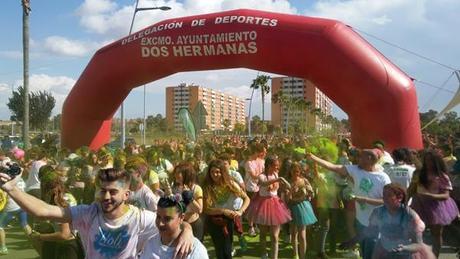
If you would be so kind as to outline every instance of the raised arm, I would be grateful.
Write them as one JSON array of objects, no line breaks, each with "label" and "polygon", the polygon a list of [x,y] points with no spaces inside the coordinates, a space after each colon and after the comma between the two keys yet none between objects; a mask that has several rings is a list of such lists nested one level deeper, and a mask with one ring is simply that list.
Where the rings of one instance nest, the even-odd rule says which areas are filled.
[{"label": "raised arm", "polygon": [[338,165],[325,160],[318,157],[310,153],[307,153],[306,157],[311,160],[315,162],[322,167],[330,171],[337,173],[343,177],[347,177],[348,175],[348,173],[345,166],[343,165]]},{"label": "raised arm", "polygon": [[3,190],[25,211],[33,216],[54,221],[65,223],[71,223],[71,218],[70,209],[67,209],[52,205],[48,204],[41,200],[36,198],[35,197],[24,192],[15,186],[18,180],[21,175],[17,176],[15,179],[11,179],[7,174],[0,173],[0,179],[3,184],[0,188]]}]

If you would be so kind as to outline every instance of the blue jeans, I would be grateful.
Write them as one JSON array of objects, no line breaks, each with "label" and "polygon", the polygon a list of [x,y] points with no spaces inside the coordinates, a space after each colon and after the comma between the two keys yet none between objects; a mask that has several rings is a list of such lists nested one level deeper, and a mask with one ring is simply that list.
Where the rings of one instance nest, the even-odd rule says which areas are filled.
[{"label": "blue jeans", "polygon": [[23,229],[26,225],[28,225],[26,212],[25,212],[20,209],[18,210],[6,212],[0,212],[0,228],[2,228],[2,229],[9,223],[10,223],[14,216],[19,214],[20,224]]},{"label": "blue jeans", "polygon": [[[360,247],[360,252],[363,259],[371,259],[373,254],[374,248],[376,244],[378,236],[369,237],[367,236],[359,243]],[[357,233],[359,233],[363,231],[366,227],[367,226],[362,225],[359,221],[355,219],[355,226]]]}]

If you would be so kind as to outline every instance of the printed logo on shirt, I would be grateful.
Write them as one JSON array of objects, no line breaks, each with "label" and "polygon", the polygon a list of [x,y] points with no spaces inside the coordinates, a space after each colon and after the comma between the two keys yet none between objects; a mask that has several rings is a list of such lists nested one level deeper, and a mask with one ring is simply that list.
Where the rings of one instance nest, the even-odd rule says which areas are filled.
[{"label": "printed logo on shirt", "polygon": [[393,172],[393,176],[396,177],[404,177],[404,178],[408,177],[408,169],[404,168],[395,168]]},{"label": "printed logo on shirt", "polygon": [[127,225],[114,230],[110,229],[104,229],[101,227],[99,227],[99,231],[95,238],[94,244],[95,250],[105,257],[112,257],[117,255],[121,253],[126,247],[131,236],[128,233],[128,227]]},{"label": "printed logo on shirt", "polygon": [[[374,184],[371,180],[367,178],[362,178],[360,182],[359,187],[360,190],[367,194],[369,194],[370,190],[373,188]],[[361,210],[365,210],[367,207],[366,203],[362,202],[360,202],[358,203]]]},{"label": "printed logo on shirt", "polygon": [[362,178],[359,185],[360,190],[366,193],[367,194],[369,194],[370,190],[373,188],[374,184],[371,180],[367,178]]}]

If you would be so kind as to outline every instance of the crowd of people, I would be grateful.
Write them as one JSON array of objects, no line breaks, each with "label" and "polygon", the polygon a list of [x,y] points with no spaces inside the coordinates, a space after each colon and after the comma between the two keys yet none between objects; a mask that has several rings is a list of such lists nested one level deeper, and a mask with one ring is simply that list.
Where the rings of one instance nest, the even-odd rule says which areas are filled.
[{"label": "crowd of people", "polygon": [[95,151],[83,147],[73,151],[39,146],[21,152],[16,148],[0,151],[1,210],[0,215],[0,255],[8,254],[5,228],[13,218],[18,219],[25,234],[42,258],[208,258],[208,252],[203,243],[206,236],[210,236],[216,259],[232,258],[237,253],[242,256],[249,252],[248,239],[258,237],[260,258],[278,258],[281,242],[285,242],[292,258],[320,258],[337,257],[337,249],[345,250],[344,256],[358,258],[435,258],[439,256],[445,227],[458,224],[460,195],[460,146],[454,143],[447,149],[439,149],[430,142],[425,150],[418,151],[402,147],[388,153],[382,141],[377,141],[367,149],[355,148],[347,138],[339,139],[292,137],[256,137],[252,139],[233,136],[229,137],[213,137],[191,144],[183,140],[156,140],[152,146],[142,146],[127,142],[126,149],[112,149],[108,145]]}]

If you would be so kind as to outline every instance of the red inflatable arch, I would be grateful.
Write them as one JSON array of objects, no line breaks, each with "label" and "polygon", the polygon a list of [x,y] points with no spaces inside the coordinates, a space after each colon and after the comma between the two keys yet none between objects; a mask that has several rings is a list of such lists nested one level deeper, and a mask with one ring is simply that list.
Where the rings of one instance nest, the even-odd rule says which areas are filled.
[{"label": "red inflatable arch", "polygon": [[95,150],[109,141],[112,118],[117,109],[133,88],[178,72],[235,68],[246,68],[309,79],[347,113],[351,122],[353,142],[360,147],[368,146],[376,139],[383,139],[389,148],[404,146],[415,148],[422,148],[416,92],[411,79],[344,23],[332,20],[243,9],[167,20],[160,22],[102,48],[95,54],[65,101],[62,120],[62,146],[73,149],[86,145]]}]

